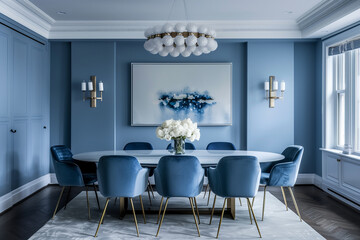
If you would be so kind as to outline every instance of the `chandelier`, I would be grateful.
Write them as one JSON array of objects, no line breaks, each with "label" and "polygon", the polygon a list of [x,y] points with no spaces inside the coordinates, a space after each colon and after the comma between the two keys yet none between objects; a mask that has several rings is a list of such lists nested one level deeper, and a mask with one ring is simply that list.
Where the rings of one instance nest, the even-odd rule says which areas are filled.
[{"label": "chandelier", "polygon": [[167,23],[162,26],[157,26],[147,29],[144,34],[147,39],[143,47],[152,54],[158,54],[164,57],[170,55],[177,58],[180,54],[184,57],[188,57],[192,54],[199,56],[202,54],[207,54],[217,49],[218,45],[215,39],[216,34],[215,30],[203,25],[198,27],[196,24],[190,23],[186,24],[182,23],[178,23],[174,25]]}]

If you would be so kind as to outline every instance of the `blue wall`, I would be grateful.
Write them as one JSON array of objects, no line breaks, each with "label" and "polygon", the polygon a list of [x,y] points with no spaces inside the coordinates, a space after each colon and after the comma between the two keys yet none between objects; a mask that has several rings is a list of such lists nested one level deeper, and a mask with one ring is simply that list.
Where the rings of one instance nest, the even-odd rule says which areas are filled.
[{"label": "blue wall", "polygon": [[[247,135],[247,146],[249,150],[255,150],[281,152],[288,146],[294,143],[294,42],[248,42],[248,87],[247,112],[248,116]],[[264,85],[264,81],[268,80],[269,76],[274,76],[279,82],[283,80],[286,82],[286,89],[284,99],[275,101],[275,108],[269,108],[268,100],[265,99]]]},{"label": "blue wall", "polygon": [[[71,147],[74,153],[82,152],[91,150],[95,151],[100,150],[113,150],[114,120],[114,70],[115,66],[114,57],[114,42],[73,42],[71,48],[71,136]],[[83,103],[81,88],[81,84],[83,80],[89,81],[91,75],[97,75],[97,84],[101,79],[104,83],[106,89],[104,93],[104,97],[102,102],[98,101],[96,108],[90,108],[89,100]]]},{"label": "blue wall", "polygon": [[[63,131],[71,134],[71,145],[75,153],[85,151],[95,150],[112,149],[115,143],[117,149],[122,149],[125,143],[129,141],[149,141],[157,148],[163,149],[169,143],[155,138],[155,127],[130,127],[131,106],[130,102],[131,62],[233,62],[233,126],[223,127],[201,127],[201,140],[195,143],[197,148],[204,149],[208,142],[219,140],[230,141],[234,142],[237,148],[263,150],[280,152],[289,144],[300,144],[305,146],[305,154],[301,169],[301,173],[314,173],[321,160],[311,143],[317,137],[318,129],[314,119],[318,118],[316,106],[312,101],[317,97],[315,90],[306,91],[309,98],[304,101],[302,94],[304,89],[314,89],[319,80],[317,75],[319,46],[316,42],[306,41],[292,41],[288,40],[278,41],[257,40],[249,42],[220,40],[218,50],[208,55],[197,57],[181,58],[165,58],[147,53],[143,48],[143,40],[121,40],[116,42],[110,41],[76,41],[71,43],[71,56],[66,61],[71,64],[72,83],[71,118],[71,128]],[[105,83],[104,102],[98,102],[97,109],[91,109],[88,102],[82,102],[80,88],[80,82],[89,78],[92,74],[96,75]],[[277,100],[274,109],[268,109],[268,102],[264,99],[263,82],[271,75],[275,75],[279,80],[285,79],[287,86],[284,100]],[[55,104],[64,100],[52,94],[52,100]],[[52,69],[57,67],[58,62],[51,62]],[[58,78],[52,78],[51,81],[64,81]],[[69,51],[70,45],[61,45]],[[60,42],[53,42],[56,46]],[[69,104],[66,109],[71,109]]]},{"label": "blue wall", "polygon": [[131,115],[131,94],[130,90],[131,78],[131,68],[130,64],[133,62],[190,62],[194,63],[199,62],[232,62],[233,66],[233,103],[232,107],[233,115],[233,126],[213,127],[200,127],[201,135],[200,141],[195,141],[194,144],[198,149],[205,149],[208,143],[214,141],[229,141],[234,143],[237,148],[246,149],[246,142],[243,142],[246,135],[246,129],[244,123],[246,120],[246,112],[241,104],[242,100],[246,94],[246,89],[244,85],[246,82],[246,43],[223,41],[219,42],[218,50],[208,55],[203,55],[198,57],[194,56],[186,58],[181,57],[175,58],[170,57],[164,58],[160,56],[150,54],[143,49],[143,41],[126,41],[118,42],[116,47],[117,53],[116,63],[117,69],[116,77],[117,97],[116,105],[117,113],[116,127],[117,131],[116,135],[117,139],[116,144],[118,149],[122,149],[126,142],[143,140],[151,142],[155,148],[165,149],[169,142],[156,138],[155,127],[130,127]]},{"label": "blue wall", "polygon": [[294,122],[295,138],[294,140],[295,144],[302,145],[305,149],[301,166],[302,172],[314,173],[316,166],[316,149],[316,110],[315,106],[316,98],[316,89],[315,85],[316,81],[316,43],[295,43],[294,46],[295,60],[294,65],[295,69],[294,74],[295,84],[294,88],[297,90],[294,93],[295,101],[294,110],[295,108]]}]

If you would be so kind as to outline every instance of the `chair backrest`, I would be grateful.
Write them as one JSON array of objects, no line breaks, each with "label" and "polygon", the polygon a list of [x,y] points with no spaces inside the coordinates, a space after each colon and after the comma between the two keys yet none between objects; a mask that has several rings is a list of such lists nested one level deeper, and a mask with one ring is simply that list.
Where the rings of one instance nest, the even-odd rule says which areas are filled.
[{"label": "chair backrest", "polygon": [[69,148],[63,145],[57,145],[59,146],[55,146],[51,147],[51,151],[53,158],[53,160],[54,168],[57,180],[60,186],[84,186],[84,183],[81,171],[79,167],[74,163],[72,158],[72,154]]},{"label": "chair backrest", "polygon": [[199,161],[195,156],[179,155],[172,155],[170,156],[163,156],[160,160],[157,167],[154,171],[156,187],[160,195],[166,197],[195,197],[200,194],[203,186],[204,174],[204,170],[201,165]]},{"label": "chair backrest", "polygon": [[294,162],[299,168],[302,158],[302,154],[303,156],[304,148],[301,146],[297,145],[293,145],[288,147],[281,153],[285,156],[285,159],[280,162]]},{"label": "chair backrest", "polygon": [[70,161],[74,160],[72,158],[73,155],[70,149],[64,145],[56,145],[51,147],[51,152],[54,159],[58,161]]},{"label": "chair backrest", "polygon": [[[137,176],[139,171],[143,169],[138,161],[135,157],[131,156],[125,156],[118,155],[114,156],[102,156],[99,161],[97,170],[99,189],[103,196],[108,197],[134,197],[134,192],[138,192],[138,183],[145,188],[147,180],[147,178],[141,180],[145,182],[138,182]],[[140,194],[143,193],[143,189],[141,189]]]},{"label": "chair backrest", "polygon": [[131,142],[127,143],[124,147],[124,150],[153,150],[153,146],[150,143],[146,142]]},{"label": "chair backrest", "polygon": [[212,142],[208,144],[206,150],[236,150],[235,146],[230,142]]},{"label": "chair backrest", "polygon": [[[188,150],[196,150],[195,146],[194,145],[194,144],[187,142],[185,142],[185,149]],[[171,149],[172,147],[171,143],[167,146],[167,150]]]},{"label": "chair backrest", "polygon": [[261,173],[259,162],[257,158],[253,156],[226,156],[221,159],[218,164],[215,171],[215,182],[210,180],[210,186],[214,193],[221,196],[226,197],[254,197],[258,190]]}]

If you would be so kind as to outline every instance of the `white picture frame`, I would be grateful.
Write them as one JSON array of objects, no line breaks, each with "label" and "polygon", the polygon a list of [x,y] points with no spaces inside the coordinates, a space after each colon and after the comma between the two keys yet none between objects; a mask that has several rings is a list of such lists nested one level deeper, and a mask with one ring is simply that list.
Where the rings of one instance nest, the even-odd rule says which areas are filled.
[{"label": "white picture frame", "polygon": [[190,118],[200,126],[227,126],[232,125],[232,63],[131,63],[131,126],[157,126],[167,119],[179,119]]}]

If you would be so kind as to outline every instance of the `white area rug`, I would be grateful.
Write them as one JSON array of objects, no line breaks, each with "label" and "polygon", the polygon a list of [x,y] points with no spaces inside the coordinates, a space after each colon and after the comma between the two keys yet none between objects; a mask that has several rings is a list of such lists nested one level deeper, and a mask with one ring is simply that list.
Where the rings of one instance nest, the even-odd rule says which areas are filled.
[{"label": "white area rug", "polygon": [[[62,209],[58,212],[54,220],[50,220],[37,232],[29,239],[93,239],[101,213],[97,207],[96,200],[93,192],[89,193],[91,212],[91,221],[87,217],[86,198],[85,191],[71,201],[68,205],[66,210]],[[254,203],[254,209],[263,239],[275,239],[279,240],[284,239],[325,239],[305,222],[300,222],[298,216],[290,210],[286,212],[285,205],[268,192],[266,198],[265,220],[261,222],[262,200],[263,192],[259,192]],[[146,215],[147,224],[144,224],[141,212],[139,210],[137,217],[140,235],[140,239],[198,239],[196,228],[192,214],[184,214],[166,213],[158,238],[155,237],[158,225],[156,223],[157,217],[156,213]],[[111,199],[104,219],[104,223],[100,228],[97,239],[137,239],[135,225],[133,219],[133,215],[129,212],[121,221],[119,218],[119,211],[118,204],[114,205],[114,199]],[[221,227],[219,239],[260,239],[255,224],[250,224],[248,209],[246,203],[246,199],[242,199],[242,207],[236,200],[236,219],[232,220],[227,213],[225,215]],[[211,225],[209,225],[210,214],[204,214],[207,208],[209,213],[213,202],[213,192],[212,194],[209,206],[207,206],[207,197],[203,200],[203,193],[197,197],[198,206],[200,209],[200,217],[201,223],[199,226],[202,239],[215,239],[220,218],[219,214],[214,215],[213,220]],[[189,200],[185,198],[174,198],[169,200],[168,208],[186,208],[190,210]],[[157,194],[152,201],[152,206],[149,205],[149,200],[146,193],[142,196],[145,209],[158,210],[161,197]],[[216,208],[222,209],[223,199],[218,197],[216,202]],[[100,202],[102,210],[106,199],[99,194]],[[139,198],[133,200],[136,209],[140,209]]]}]

